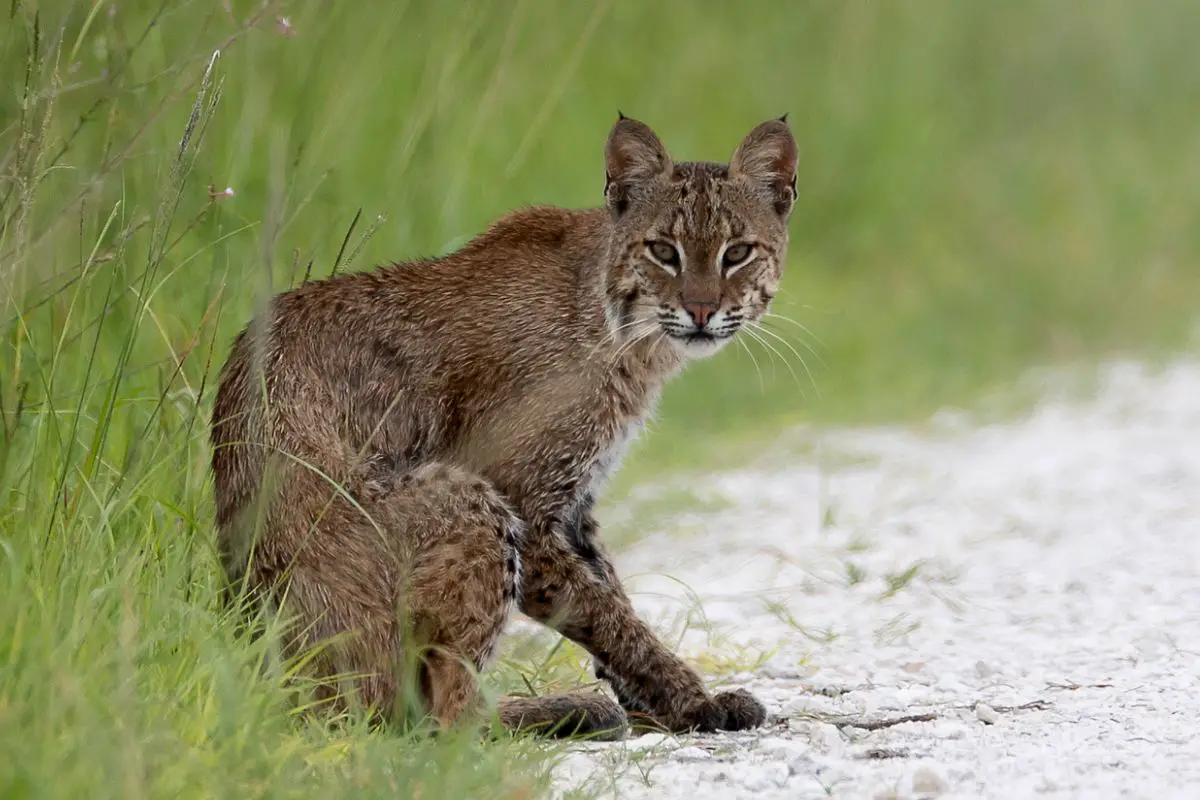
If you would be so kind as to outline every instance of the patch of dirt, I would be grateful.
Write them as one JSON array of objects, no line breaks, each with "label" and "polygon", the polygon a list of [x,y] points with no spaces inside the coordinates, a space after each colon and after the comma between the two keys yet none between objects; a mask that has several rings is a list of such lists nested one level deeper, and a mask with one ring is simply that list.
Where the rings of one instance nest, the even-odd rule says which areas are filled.
[{"label": "patch of dirt", "polygon": [[559,790],[586,784],[604,796],[714,798],[935,797],[1058,798],[1191,797],[1200,783],[1200,469],[1200,365],[1180,364],[1156,373],[1131,363],[1109,367],[1096,398],[1086,402],[1051,393],[1030,416],[1010,423],[974,426],[955,414],[951,424],[820,433],[821,450],[853,454],[833,472],[821,471],[808,455],[786,466],[772,453],[769,467],[712,476],[693,490],[706,501],[708,523],[685,539],[652,530],[617,560],[639,610],[699,664],[721,664],[722,684],[749,687],[769,706],[774,722],[755,732],[675,738],[655,733],[618,743],[579,745],[555,772]]}]

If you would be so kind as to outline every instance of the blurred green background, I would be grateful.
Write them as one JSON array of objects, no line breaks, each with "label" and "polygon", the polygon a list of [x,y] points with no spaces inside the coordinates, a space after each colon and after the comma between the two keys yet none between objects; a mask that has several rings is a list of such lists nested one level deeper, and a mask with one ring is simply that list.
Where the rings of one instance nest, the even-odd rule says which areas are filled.
[{"label": "blurred green background", "polygon": [[[844,423],[918,419],[944,405],[970,405],[1033,365],[1085,363],[1121,352],[1152,358],[1188,346],[1200,304],[1200,47],[1200,4],[1184,0],[990,3],[954,1],[530,2],[260,3],[183,0],[13,2],[0,13],[0,398],[4,433],[0,472],[0,729],[5,796],[199,793],[285,794],[361,782],[368,792],[421,784],[430,797],[512,785],[513,796],[538,789],[540,755],[472,755],[478,774],[436,769],[432,755],[400,762],[388,741],[291,725],[277,683],[254,680],[261,653],[238,638],[216,603],[205,427],[215,368],[265,292],[341,268],[447,252],[519,204],[595,205],[601,200],[603,141],[618,109],[653,126],[677,159],[724,160],[753,124],[788,111],[802,154],[789,269],[771,348],[729,349],[670,386],[653,433],[628,463],[621,486],[672,468],[722,468],[795,422]],[[199,103],[205,66],[221,49]]]}]

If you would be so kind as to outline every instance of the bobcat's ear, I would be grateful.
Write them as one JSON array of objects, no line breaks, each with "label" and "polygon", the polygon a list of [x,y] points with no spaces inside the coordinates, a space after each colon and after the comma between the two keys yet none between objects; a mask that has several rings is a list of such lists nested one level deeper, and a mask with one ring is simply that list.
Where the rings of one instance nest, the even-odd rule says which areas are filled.
[{"label": "bobcat's ear", "polygon": [[783,217],[789,216],[796,199],[796,174],[798,159],[798,147],[784,117],[764,122],[752,130],[737,148],[730,161],[730,175],[743,177],[761,184],[769,190],[775,210]]},{"label": "bobcat's ear", "polygon": [[646,124],[619,114],[619,118],[609,134],[605,149],[606,174],[605,193],[606,202],[614,216],[620,216],[628,206],[631,190],[635,190],[638,185],[669,173],[674,166],[666,150],[656,135]]}]

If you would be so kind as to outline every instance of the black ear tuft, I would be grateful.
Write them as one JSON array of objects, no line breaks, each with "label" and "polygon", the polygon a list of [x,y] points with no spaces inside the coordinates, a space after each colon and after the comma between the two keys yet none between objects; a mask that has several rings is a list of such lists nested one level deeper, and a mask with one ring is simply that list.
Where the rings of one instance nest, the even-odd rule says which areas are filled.
[{"label": "black ear tuft", "polygon": [[782,116],[778,118],[778,121],[785,124],[787,123],[787,119],[790,112],[786,112]]},{"label": "black ear tuft", "polygon": [[620,121],[628,119],[618,108],[618,121]]}]

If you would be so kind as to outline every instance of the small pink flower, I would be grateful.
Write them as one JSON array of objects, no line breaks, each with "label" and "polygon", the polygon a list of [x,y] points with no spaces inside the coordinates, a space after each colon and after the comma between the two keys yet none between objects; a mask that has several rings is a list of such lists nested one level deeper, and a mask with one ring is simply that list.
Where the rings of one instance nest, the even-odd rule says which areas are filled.
[{"label": "small pink flower", "polygon": [[279,16],[277,19],[277,30],[282,36],[289,37],[294,35],[295,33],[294,29],[289,17],[285,16]]}]

